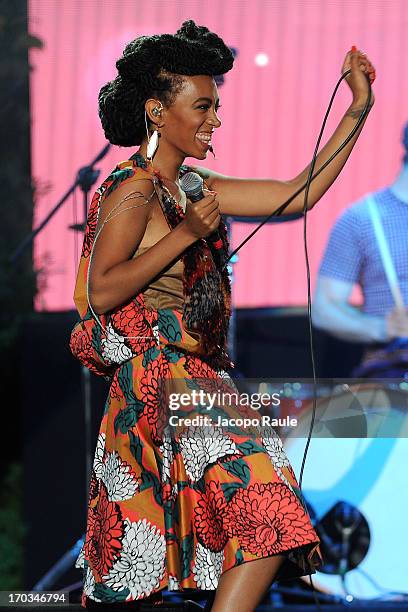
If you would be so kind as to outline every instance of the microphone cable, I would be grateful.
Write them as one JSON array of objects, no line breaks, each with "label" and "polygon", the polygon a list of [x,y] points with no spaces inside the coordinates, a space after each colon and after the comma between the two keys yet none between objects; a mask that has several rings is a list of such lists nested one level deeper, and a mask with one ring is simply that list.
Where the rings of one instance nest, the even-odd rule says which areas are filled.
[{"label": "microphone cable", "polygon": [[[317,400],[317,390],[316,367],[314,351],[311,304],[310,266],[307,241],[307,225],[308,197],[311,182],[324,170],[347,145],[358,130],[368,114],[370,106],[372,91],[369,77],[365,74],[369,90],[365,105],[354,127],[344,141],[314,175],[313,173],[322,136],[336,95],[341,82],[352,72],[348,70],[342,74],[335,87],[329,103],[315,147],[306,182],[279,207],[265,218],[231,253],[225,263],[224,267],[239,250],[274,216],[280,216],[287,206],[305,189],[303,211],[304,222],[303,227],[304,248],[307,279],[307,304],[309,339],[313,381],[313,398],[312,415],[309,432],[303,456],[299,479],[299,488],[303,494],[302,487],[303,475],[308,451],[310,444],[315,420]],[[320,603],[316,596],[316,591],[310,574],[309,577],[310,581],[316,605],[321,610]]]},{"label": "microphone cable", "polygon": [[[280,206],[267,216],[255,228],[230,254],[224,264],[224,268],[231,259],[273,216],[280,216],[290,203],[306,188],[308,194],[310,182],[314,180],[333,160],[343,149],[353,137],[358,130],[361,124],[368,114],[368,111],[371,98],[371,86],[368,76],[369,94],[364,108],[356,124],[351,132],[339,147],[314,175],[310,177],[310,171],[307,181]],[[341,77],[337,83],[328,106],[316,146],[315,152],[312,160],[313,168],[314,168],[317,155],[317,150],[321,140],[327,120],[329,114],[336,94],[341,81],[349,75],[352,70],[347,70]]]}]

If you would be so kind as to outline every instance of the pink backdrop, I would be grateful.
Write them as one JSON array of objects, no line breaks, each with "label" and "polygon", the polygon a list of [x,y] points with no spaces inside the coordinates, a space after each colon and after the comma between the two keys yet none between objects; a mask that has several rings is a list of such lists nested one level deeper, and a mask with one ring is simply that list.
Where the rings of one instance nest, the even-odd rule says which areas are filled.
[{"label": "pink backdrop", "polygon": [[[408,3],[404,0],[190,0],[120,0],[30,0],[30,30],[45,41],[44,50],[33,50],[31,57],[32,153],[34,178],[37,188],[35,223],[39,223],[72,182],[79,167],[89,162],[105,144],[97,113],[97,94],[101,85],[114,76],[114,64],[126,43],[139,35],[162,32],[174,32],[183,20],[192,18],[214,30],[239,51],[234,70],[226,78],[221,94],[223,127],[214,142],[218,160],[207,159],[206,165],[226,174],[248,177],[292,178],[309,163],[322,120],[346,52],[354,44],[368,53],[377,68],[376,94],[377,102],[357,146],[339,179],[309,216],[309,243],[313,283],[330,227],[341,210],[358,197],[391,181],[399,170],[402,153],[400,135],[402,126],[408,118],[406,108],[408,97],[408,36]],[[234,298],[236,306],[303,305],[306,301],[306,284],[301,221],[265,227],[241,252],[235,271]],[[36,307],[41,310],[71,309],[75,273],[82,237],[67,227],[82,217],[82,200],[79,192],[75,202],[72,197],[52,220],[35,242],[35,259],[40,286]],[[119,160],[128,158],[133,150],[114,147],[99,166],[102,180]],[[326,134],[330,133],[351,99],[345,83],[336,103]],[[236,244],[252,229],[251,225],[234,223],[232,244]],[[270,61],[264,66],[257,65],[254,60],[259,53],[266,54]]]}]

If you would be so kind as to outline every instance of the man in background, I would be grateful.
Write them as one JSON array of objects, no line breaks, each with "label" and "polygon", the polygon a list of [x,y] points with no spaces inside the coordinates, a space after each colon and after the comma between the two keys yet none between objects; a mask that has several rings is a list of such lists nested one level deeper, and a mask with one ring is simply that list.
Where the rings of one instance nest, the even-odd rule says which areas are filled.
[{"label": "man in background", "polygon": [[[405,155],[400,173],[392,184],[372,194],[376,206],[397,278],[403,304],[396,305],[384,267],[377,238],[369,208],[367,195],[342,213],[334,225],[320,266],[313,307],[313,326],[324,330],[343,340],[365,343],[367,348],[360,366],[353,372],[353,376],[370,377],[408,377],[408,307],[408,262],[408,122],[404,129],[402,141],[405,149]],[[363,305],[361,309],[350,304],[349,299],[356,284],[360,286],[363,294]]]}]

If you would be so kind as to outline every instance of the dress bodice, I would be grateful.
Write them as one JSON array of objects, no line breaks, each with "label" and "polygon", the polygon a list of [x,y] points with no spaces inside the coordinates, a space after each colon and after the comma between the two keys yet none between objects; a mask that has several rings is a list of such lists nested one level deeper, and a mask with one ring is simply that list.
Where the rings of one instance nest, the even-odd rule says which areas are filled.
[{"label": "dress bodice", "polygon": [[[144,296],[146,305],[158,309],[168,308],[177,310],[181,312],[183,311],[184,296],[183,291],[183,264],[180,258],[166,268],[156,277],[148,285],[142,292]],[[152,247],[139,247],[135,252],[134,257],[138,257]]]}]

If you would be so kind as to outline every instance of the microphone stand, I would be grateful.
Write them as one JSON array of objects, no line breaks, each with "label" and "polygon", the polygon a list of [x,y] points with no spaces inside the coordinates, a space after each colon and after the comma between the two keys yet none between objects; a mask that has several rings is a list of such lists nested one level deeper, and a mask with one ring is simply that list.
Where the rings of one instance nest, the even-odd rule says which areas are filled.
[{"label": "microphone stand", "polygon": [[[108,143],[88,166],[83,167],[79,170],[75,181],[68,190],[51,210],[39,226],[26,236],[11,255],[9,259],[10,263],[14,264],[18,260],[29,245],[33,242],[35,238],[49,222],[54,215],[62,206],[79,185],[80,187],[84,176],[84,174],[87,179],[93,171],[98,173],[94,179],[93,183],[99,176],[99,171],[94,171],[93,166],[104,157],[112,146]],[[86,220],[87,211],[85,208],[85,224]],[[84,198],[84,208],[86,205],[86,201]],[[88,188],[88,192],[92,184],[92,182]]]},{"label": "microphone stand", "polygon": [[[75,231],[85,231],[88,211],[88,198],[90,190],[100,174],[100,170],[95,169],[94,165],[105,157],[111,146],[109,142],[88,165],[79,169],[75,181],[69,188],[36,229],[26,236],[11,255],[9,260],[12,264],[16,263],[26,249],[49,222],[56,212],[60,209],[78,186],[83,193],[83,210],[84,218],[83,223],[68,226]],[[85,507],[87,512],[87,507],[90,475],[92,466],[91,447],[91,390],[90,371],[83,365],[81,371],[85,429],[85,453],[86,475],[86,486]],[[60,576],[66,572],[74,563],[78,555],[84,539],[84,534],[44,575],[33,587],[35,591],[50,589]]]},{"label": "microphone stand", "polygon": [[[92,465],[91,446],[92,448],[92,412],[91,389],[91,374],[89,369],[85,365],[81,365],[81,372],[84,413],[85,449],[85,465],[86,469],[85,490],[85,509],[87,514],[87,506]],[[93,165],[103,157],[112,145],[108,144],[95,160],[88,166],[80,168],[77,175],[76,183],[80,188],[83,193],[83,207],[84,219],[83,223],[75,224],[69,226],[72,230],[85,232],[87,220],[89,191],[100,175],[100,170],[94,169]]]}]

